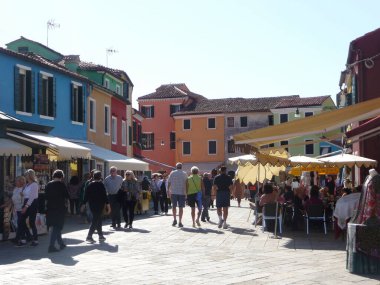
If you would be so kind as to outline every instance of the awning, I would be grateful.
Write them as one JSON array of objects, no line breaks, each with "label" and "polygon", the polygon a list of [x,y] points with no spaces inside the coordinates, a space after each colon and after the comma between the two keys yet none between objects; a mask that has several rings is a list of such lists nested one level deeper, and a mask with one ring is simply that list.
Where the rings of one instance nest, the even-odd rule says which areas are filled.
[{"label": "awning", "polygon": [[351,140],[356,140],[360,137],[369,136],[373,134],[377,134],[380,133],[380,116],[376,116],[378,117],[372,119],[357,127],[347,132],[346,133],[346,137],[350,139]]},{"label": "awning", "polygon": [[77,144],[83,147],[90,149],[92,158],[94,158],[108,162],[110,166],[115,166],[120,170],[149,171],[149,164],[140,160],[123,155],[102,147],[96,145],[92,143],[85,143],[83,142]]},{"label": "awning", "polygon": [[191,167],[195,166],[198,167],[200,173],[211,172],[211,170],[212,170],[218,167],[224,163],[222,162],[201,162],[197,163],[182,163],[182,170],[188,173],[192,172],[191,171]]},{"label": "awning", "polygon": [[52,150],[54,154],[58,156],[58,160],[70,160],[73,158],[90,158],[91,156],[90,149],[57,137],[52,136],[48,134],[36,132],[21,130],[12,129],[7,131],[7,135],[11,136],[20,140],[30,143],[43,146],[47,148]]},{"label": "awning", "polygon": [[156,165],[159,166],[166,168],[171,171],[171,170],[175,170],[176,169],[175,166],[173,166],[160,162],[150,159],[146,157],[141,157],[141,161],[142,160],[150,164]]},{"label": "awning", "polygon": [[0,155],[7,155],[5,156],[14,155],[12,156],[19,155],[31,155],[32,153],[32,149],[29,147],[28,147],[16,142],[9,139],[4,138],[0,138]]},{"label": "awning", "polygon": [[234,135],[235,144],[253,144],[257,146],[267,145],[268,144],[301,136],[317,134],[323,134],[354,122],[360,121],[380,115],[380,97],[340,109],[324,112],[317,115],[295,120],[280,124]]}]

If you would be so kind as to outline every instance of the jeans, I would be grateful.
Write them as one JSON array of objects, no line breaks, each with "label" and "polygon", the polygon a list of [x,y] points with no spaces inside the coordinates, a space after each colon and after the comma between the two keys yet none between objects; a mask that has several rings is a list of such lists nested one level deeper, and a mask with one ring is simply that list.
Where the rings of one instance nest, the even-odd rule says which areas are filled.
[{"label": "jeans", "polygon": [[[18,221],[18,227],[16,235],[17,236],[21,239],[25,237],[28,239],[34,238],[32,239],[36,241],[38,240],[38,236],[36,224],[35,224],[37,212],[37,208],[38,203],[36,198],[33,202],[27,209],[25,213],[20,215],[20,219]],[[26,224],[26,221],[28,217],[29,219],[29,225],[32,230],[32,236],[30,233],[29,229]]]},{"label": "jeans", "polygon": [[133,200],[127,200],[125,201],[124,201],[122,209],[123,213],[124,220],[126,224],[132,225],[134,218],[134,211],[137,201]]},{"label": "jeans", "polygon": [[158,192],[153,192],[151,193],[152,195],[153,202],[154,208],[154,212],[157,213],[158,213],[158,205],[160,198],[160,193]]},{"label": "jeans", "polygon": [[168,213],[168,201],[169,203],[167,196],[165,195],[161,195],[160,198],[160,207],[162,212]]},{"label": "jeans", "polygon": [[73,216],[74,214],[74,207],[75,209],[75,214],[77,214],[78,216],[79,212],[79,199],[70,199],[70,212]]},{"label": "jeans", "polygon": [[101,211],[99,212],[92,212],[92,219],[90,227],[88,234],[88,237],[92,237],[93,234],[95,230],[97,230],[99,237],[103,236],[102,227],[102,213]]},{"label": "jeans", "polygon": [[121,222],[120,207],[119,195],[118,194],[114,194],[112,195],[108,195],[108,197],[111,209],[111,214],[112,226],[120,225]]},{"label": "jeans", "polygon": [[202,198],[203,209],[202,211],[201,220],[206,220],[204,219],[209,218],[209,214],[208,210],[210,205],[211,196],[207,196],[205,194]]},{"label": "jeans", "polygon": [[50,240],[50,247],[54,247],[55,245],[56,240],[58,244],[58,245],[62,246],[64,243],[62,239],[61,227],[56,226],[52,226]]}]

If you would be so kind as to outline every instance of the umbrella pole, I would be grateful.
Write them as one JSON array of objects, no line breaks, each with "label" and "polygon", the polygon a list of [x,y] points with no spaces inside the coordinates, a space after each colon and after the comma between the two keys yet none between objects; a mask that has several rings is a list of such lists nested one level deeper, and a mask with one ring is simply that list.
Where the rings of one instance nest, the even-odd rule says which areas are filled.
[{"label": "umbrella pole", "polygon": [[275,221],[274,235],[272,236],[271,237],[271,238],[276,239],[281,239],[281,237],[277,236],[277,231],[278,217],[277,219],[278,215],[278,200],[276,203]]}]

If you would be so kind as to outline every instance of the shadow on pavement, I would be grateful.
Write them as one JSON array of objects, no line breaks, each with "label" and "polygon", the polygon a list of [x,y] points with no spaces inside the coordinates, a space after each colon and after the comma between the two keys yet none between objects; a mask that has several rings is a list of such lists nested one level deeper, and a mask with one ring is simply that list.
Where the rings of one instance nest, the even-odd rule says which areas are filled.
[{"label": "shadow on pavement", "polygon": [[208,234],[209,233],[220,234],[224,234],[224,232],[219,230],[217,230],[206,228],[187,228],[186,227],[179,229],[182,231],[196,233]]},{"label": "shadow on pavement", "polygon": [[128,228],[122,230],[122,231],[127,232],[131,232],[146,233],[150,233],[151,231],[143,229],[138,228],[126,229]]},{"label": "shadow on pavement", "polygon": [[229,228],[232,233],[240,235],[247,235],[254,236],[258,236],[258,234],[254,232],[256,232],[256,230],[252,229],[242,228],[232,227],[230,226]]}]

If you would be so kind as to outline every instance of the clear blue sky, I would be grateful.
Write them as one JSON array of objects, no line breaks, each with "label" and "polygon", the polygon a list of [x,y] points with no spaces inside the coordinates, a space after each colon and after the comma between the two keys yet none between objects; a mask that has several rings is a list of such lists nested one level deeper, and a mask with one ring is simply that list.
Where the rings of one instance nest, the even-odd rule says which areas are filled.
[{"label": "clear blue sky", "polygon": [[61,27],[49,31],[49,47],[63,54],[79,54],[82,60],[106,65],[106,48],[113,48],[119,52],[108,56],[108,67],[125,70],[135,85],[133,94],[134,98],[153,92],[160,84],[175,83],[186,83],[190,90],[210,98],[243,97],[262,97],[298,94],[303,97],[329,95],[334,99],[339,90],[338,84],[340,73],[346,62],[349,44],[354,39],[379,27],[380,1],[326,0],[311,1],[289,0],[268,1],[244,0],[149,0],[110,0],[106,1],[90,0],[62,1],[40,0],[1,0],[0,46],[5,48],[5,44],[22,36],[46,44],[47,30],[47,20],[54,19]]}]

